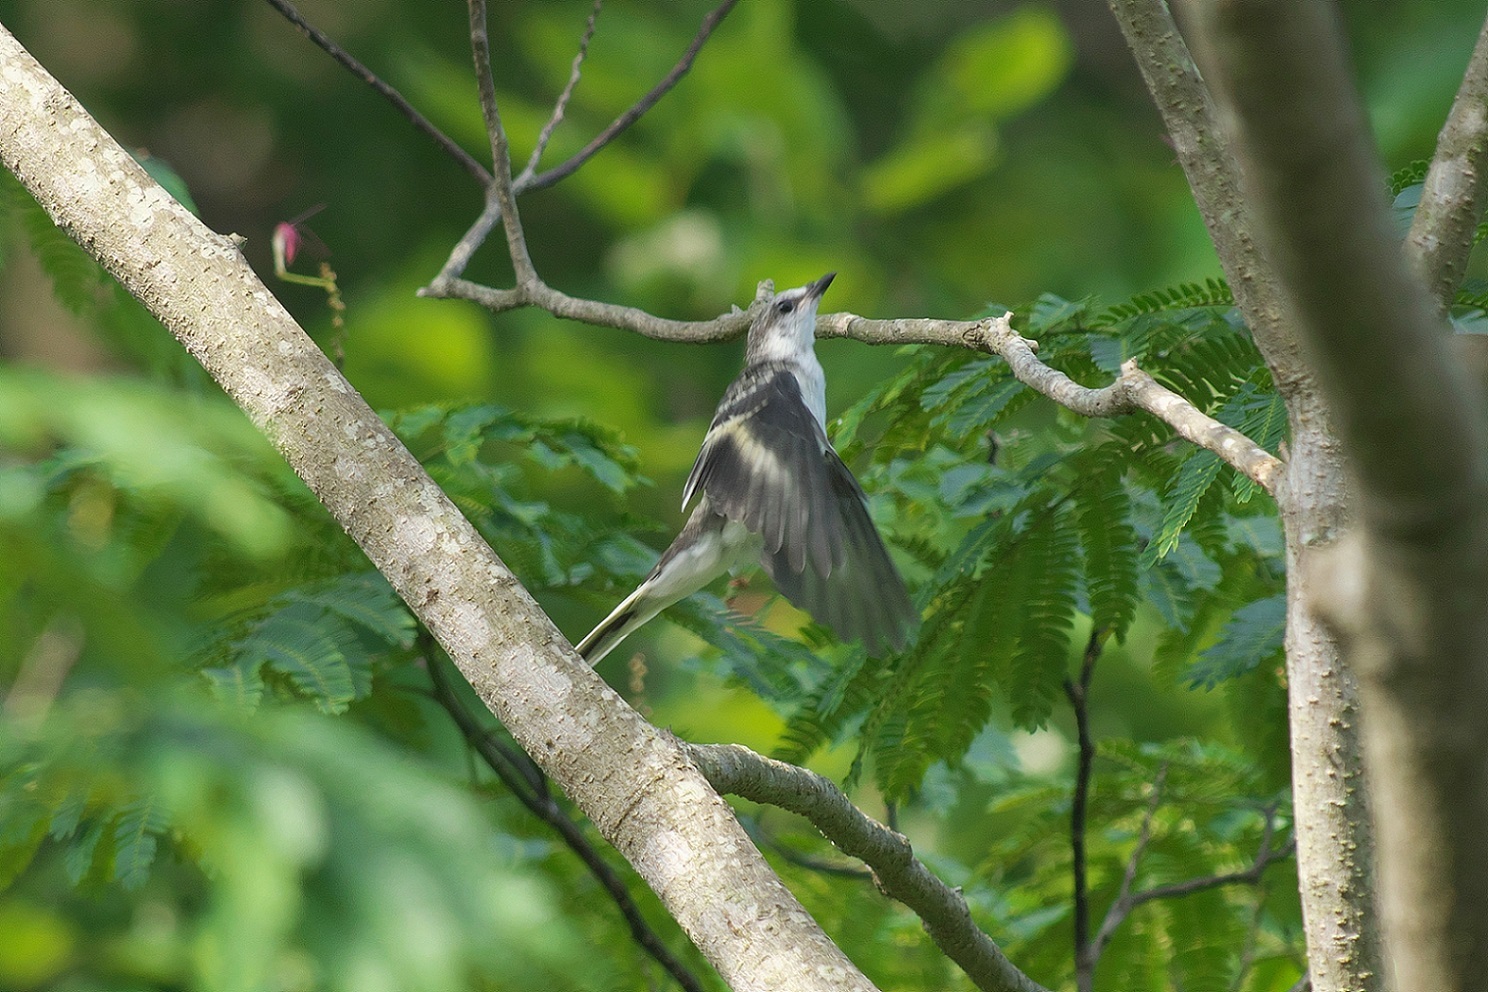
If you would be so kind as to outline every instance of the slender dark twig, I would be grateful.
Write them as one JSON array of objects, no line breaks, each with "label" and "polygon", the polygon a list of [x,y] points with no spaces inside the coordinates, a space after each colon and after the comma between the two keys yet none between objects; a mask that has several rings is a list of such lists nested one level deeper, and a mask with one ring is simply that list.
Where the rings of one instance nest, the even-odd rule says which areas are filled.
[{"label": "slender dark twig", "polygon": [[617,873],[602,857],[577,824],[550,793],[546,778],[527,756],[486,729],[459,698],[441,660],[432,649],[432,638],[421,632],[420,639],[425,646],[424,656],[436,699],[461,731],[473,751],[480,756],[514,796],[535,816],[550,827],[581,860],[610,896],[628,925],[633,939],[688,992],[702,992],[704,985],[671,952],[645,920]]},{"label": "slender dark twig", "polygon": [[862,880],[870,880],[874,877],[871,871],[849,865],[830,862],[804,854],[791,848],[766,829],[758,817],[740,820],[747,831],[757,844],[767,848],[789,864],[820,874]]},{"label": "slender dark twig", "polygon": [[500,117],[491,65],[485,0],[469,0],[470,35],[480,102],[489,136],[493,161],[492,180],[487,191],[488,207],[493,201],[499,209],[518,288],[525,289],[542,285],[531,260],[516,205],[516,194],[512,184],[509,142]]},{"label": "slender dark twig", "polygon": [[1248,867],[1240,871],[1191,879],[1133,891],[1133,885],[1141,858],[1151,837],[1153,819],[1161,801],[1162,786],[1168,770],[1163,766],[1154,787],[1153,800],[1149,806],[1136,845],[1129,860],[1118,896],[1109,909],[1098,932],[1091,945],[1092,966],[1119,927],[1136,908],[1150,901],[1182,897],[1213,889],[1237,884],[1258,885],[1267,869],[1273,864],[1292,856],[1295,850],[1295,838],[1290,838],[1281,847],[1273,846],[1276,810],[1274,806],[1266,808],[1262,836],[1256,856]]},{"label": "slender dark twig", "polygon": [[1313,988],[1309,973],[1304,973],[1299,979],[1291,988],[1288,992],[1312,992]]},{"label": "slender dark twig", "polygon": [[528,162],[514,181],[514,186],[519,190],[529,183],[539,164],[553,133],[564,117],[567,106],[580,79],[582,66],[595,31],[597,20],[603,5],[603,0],[594,0],[593,8],[587,20],[585,30],[572,63],[569,79],[556,101],[548,122],[542,128]]},{"label": "slender dark twig", "polygon": [[420,113],[393,87],[385,82],[321,31],[306,21],[290,0],[265,0],[268,4],[294,25],[299,31],[336,61],[364,81],[386,99],[419,130],[431,138],[484,186],[490,183],[491,175],[479,162]]},{"label": "slender dark twig", "polygon": [[[1153,900],[1180,897],[1234,884],[1256,884],[1265,869],[1273,863],[1290,857],[1294,851],[1295,842],[1290,840],[1283,847],[1272,849],[1263,842],[1263,848],[1252,865],[1241,871],[1192,879],[1151,888],[1134,893],[1129,900],[1132,908]],[[1269,836],[1271,826],[1268,822],[1267,831]]]},{"label": "slender dark twig", "polygon": [[631,126],[652,107],[690,70],[699,52],[710,36],[739,0],[726,0],[705,16],[697,34],[679,61],[670,72],[638,101],[618,117],[580,151],[560,165],[531,177],[529,181],[517,187],[519,192],[529,189],[545,188],[565,178],[579,168],[608,143]]},{"label": "slender dark twig", "polygon": [[1095,667],[1104,646],[1103,630],[1093,629],[1087,642],[1078,681],[1066,677],[1063,687],[1074,711],[1077,726],[1078,758],[1077,772],[1071,807],[1071,837],[1074,908],[1074,938],[1077,985],[1081,992],[1089,992],[1093,984],[1095,958],[1091,951],[1086,839],[1088,805],[1096,747],[1089,726],[1088,692],[1092,683]]},{"label": "slender dark twig", "polygon": [[1117,898],[1104,917],[1100,929],[1087,946],[1084,961],[1091,981],[1100,955],[1117,928],[1133,908],[1132,892],[1140,863],[1152,836],[1152,827],[1156,814],[1162,803],[1168,767],[1165,762],[1159,769],[1153,784],[1152,794],[1139,831],[1137,841],[1127,862]]}]

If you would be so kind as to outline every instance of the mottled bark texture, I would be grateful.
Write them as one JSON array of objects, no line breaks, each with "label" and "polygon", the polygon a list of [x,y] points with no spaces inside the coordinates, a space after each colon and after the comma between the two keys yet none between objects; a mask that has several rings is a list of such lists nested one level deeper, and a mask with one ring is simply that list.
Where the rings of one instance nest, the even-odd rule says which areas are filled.
[{"label": "mottled bark texture", "polygon": [[730,811],[677,745],[634,712],[575,656],[564,638],[467,521],[248,268],[232,239],[214,234],[164,192],[7,33],[0,27],[0,156],[60,225],[151,310],[259,426],[441,643],[490,709],[641,874],[732,988],[741,991],[873,989],[771,872]]}]

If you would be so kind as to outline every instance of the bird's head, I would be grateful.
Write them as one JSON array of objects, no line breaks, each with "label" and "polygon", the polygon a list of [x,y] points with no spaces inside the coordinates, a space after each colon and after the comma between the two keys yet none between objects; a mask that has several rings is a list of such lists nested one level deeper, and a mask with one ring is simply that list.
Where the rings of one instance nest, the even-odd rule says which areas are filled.
[{"label": "bird's head", "polygon": [[829,272],[812,283],[778,293],[755,319],[749,331],[747,352],[750,360],[790,360],[810,353],[814,342],[815,321],[821,298],[835,276],[835,272]]}]

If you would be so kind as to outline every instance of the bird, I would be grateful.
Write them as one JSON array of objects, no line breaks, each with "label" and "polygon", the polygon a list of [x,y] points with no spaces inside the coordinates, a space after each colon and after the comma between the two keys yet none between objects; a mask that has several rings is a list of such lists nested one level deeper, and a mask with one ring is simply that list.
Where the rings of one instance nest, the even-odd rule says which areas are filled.
[{"label": "bird", "polygon": [[577,645],[577,652],[595,665],[632,632],[677,601],[698,591],[719,575],[760,564],[786,598],[844,638],[861,641],[872,656],[903,649],[920,617],[869,513],[863,489],[829,442],[825,425],[825,376],[814,351],[816,316],[821,299],[837,273],[830,272],[813,282],[772,296],[750,324],[743,369],[724,393],[684,487],[682,509],[699,497],[686,523],[648,577]]}]

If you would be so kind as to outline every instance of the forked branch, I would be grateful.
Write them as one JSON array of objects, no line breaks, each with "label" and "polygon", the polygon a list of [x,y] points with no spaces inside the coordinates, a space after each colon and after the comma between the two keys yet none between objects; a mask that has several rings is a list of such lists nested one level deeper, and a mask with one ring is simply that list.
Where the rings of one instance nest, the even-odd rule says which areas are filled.
[{"label": "forked branch", "polygon": [[968,905],[958,890],[946,885],[915,857],[907,838],[865,815],[832,781],[808,769],[767,758],[741,745],[696,745],[685,743],[681,745],[716,790],[787,810],[809,819],[839,850],[864,862],[872,869],[882,891],[914,911],[937,946],[964,970],[978,988],[992,992],[1049,992],[1009,961],[998,946],[973,923]]}]

